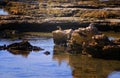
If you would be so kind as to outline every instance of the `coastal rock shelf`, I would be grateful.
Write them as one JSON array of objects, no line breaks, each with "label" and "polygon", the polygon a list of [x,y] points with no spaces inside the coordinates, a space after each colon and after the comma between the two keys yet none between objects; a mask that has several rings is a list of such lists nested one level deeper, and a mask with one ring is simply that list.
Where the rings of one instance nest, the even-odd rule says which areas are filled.
[{"label": "coastal rock shelf", "polygon": [[35,31],[46,32],[50,32],[54,30],[56,30],[56,28],[58,25],[62,27],[64,29],[70,29],[68,28],[76,29],[82,27],[86,27],[92,22],[96,23],[95,26],[96,27],[101,31],[120,31],[120,10],[119,6],[120,2],[119,0],[115,1],[111,0],[105,1],[98,0],[88,1],[88,0],[83,1],[75,0],[77,1],[64,0],[60,1],[54,0],[56,1],[50,0],[45,0],[47,1],[41,0],[42,1],[37,0],[33,1],[34,0],[18,0],[6,1],[2,0],[1,2],[0,0],[0,7],[1,5],[3,9],[9,13],[9,15],[0,15],[0,30],[9,29],[26,32],[27,31]]},{"label": "coastal rock shelf", "polygon": [[99,20],[95,20],[93,21],[89,19],[76,18],[75,16],[74,18],[68,17],[61,17],[57,18],[59,17],[54,18],[56,17],[46,18],[36,18],[28,16],[11,15],[10,15],[8,16],[0,16],[0,29],[1,31],[6,29],[10,29],[20,31],[37,31],[46,32],[50,32],[56,29],[58,25],[59,26],[60,26],[64,29],[70,29],[68,28],[76,29],[82,27],[86,27],[92,22],[96,23],[95,24],[95,28],[96,27],[101,31],[118,31],[116,32],[120,31],[120,20],[116,19],[115,18],[113,22],[112,19]]},{"label": "coastal rock shelf", "polygon": [[54,42],[56,45],[63,46],[67,47],[67,51],[73,54],[79,53],[94,57],[108,59],[115,59],[120,60],[120,39],[109,40],[109,37],[108,37],[104,34],[98,31],[96,27],[93,26],[95,25],[91,23],[88,27],[84,28],[79,28],[75,30],[70,29],[66,30],[61,30],[61,29],[53,31],[52,34],[53,32],[53,36]]}]

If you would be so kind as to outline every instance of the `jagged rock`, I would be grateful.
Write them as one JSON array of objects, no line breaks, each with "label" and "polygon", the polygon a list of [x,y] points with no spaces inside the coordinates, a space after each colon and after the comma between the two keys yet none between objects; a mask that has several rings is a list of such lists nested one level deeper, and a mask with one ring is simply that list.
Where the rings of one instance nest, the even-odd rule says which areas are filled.
[{"label": "jagged rock", "polygon": [[85,28],[81,28],[74,30],[72,34],[71,33],[71,37],[68,43],[68,45],[72,50],[76,50],[77,51],[82,52],[82,51],[87,44],[88,42],[92,40],[92,36],[97,35],[95,34],[100,34],[100,32],[92,25],[94,24],[90,24],[89,26]]},{"label": "jagged rock", "polygon": [[8,49],[21,50],[32,50],[33,48],[33,47],[30,43],[26,41],[27,42],[14,43],[7,46]]},{"label": "jagged rock", "polygon": [[67,45],[67,42],[70,37],[71,34],[73,30],[71,29],[67,29],[69,30],[56,30],[52,32],[53,34],[54,43],[60,45]]},{"label": "jagged rock", "polygon": [[[99,35],[95,35],[94,38],[92,37],[93,40],[90,42],[88,42],[90,43],[86,46],[85,51],[93,57],[98,57],[108,59],[120,59],[120,45],[117,44],[109,40],[108,37],[103,34]],[[113,40],[116,41],[118,40]]]},{"label": "jagged rock", "polygon": [[[90,24],[88,27],[84,28],[80,28],[73,31],[72,32],[71,34],[70,32],[70,36],[69,40],[66,36],[65,40],[66,40],[65,44],[67,44],[67,49],[68,47],[70,52],[71,51],[70,53],[79,53],[91,55],[93,57],[105,58],[120,59],[120,39],[116,39],[111,41],[105,34],[103,34],[96,29],[93,25],[94,24]],[[56,41],[60,39],[58,38],[59,39],[54,39],[55,42],[58,42]],[[61,44],[65,43],[63,42],[61,43],[60,41],[58,45]],[[59,33],[56,33],[56,37],[57,35]],[[63,34],[60,35],[63,36]],[[55,37],[54,34],[53,37]],[[64,31],[63,29],[62,31]],[[63,38],[62,36],[61,38]]]},{"label": "jagged rock", "polygon": [[106,45],[110,44],[111,43],[108,37],[104,34],[99,34],[101,35],[95,35],[92,37],[92,41],[93,39],[97,44],[105,46]]},{"label": "jagged rock", "polygon": [[7,47],[10,51],[11,49],[14,50],[22,50],[26,51],[39,50],[37,51],[42,50],[44,49],[40,49],[42,48],[36,46],[32,46],[28,41],[22,41],[24,42],[14,43],[7,46]]},{"label": "jagged rock", "polygon": [[[36,46],[32,46],[28,41],[21,41],[23,42],[15,43],[11,44],[7,46],[6,45],[2,46],[0,46],[0,50],[7,50],[12,53],[15,54],[29,54],[29,52],[33,50],[34,51],[39,51],[44,49],[41,48]],[[26,53],[24,53],[24,52],[25,52]]]}]

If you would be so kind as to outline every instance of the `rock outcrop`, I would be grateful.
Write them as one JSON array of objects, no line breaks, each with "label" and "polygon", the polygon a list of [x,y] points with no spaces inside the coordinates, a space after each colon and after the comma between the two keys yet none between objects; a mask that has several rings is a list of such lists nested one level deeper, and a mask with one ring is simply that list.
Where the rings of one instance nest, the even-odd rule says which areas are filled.
[{"label": "rock outcrop", "polygon": [[41,49],[39,47],[33,46],[27,41],[23,42],[25,41],[18,43],[14,43],[7,46],[8,49],[11,50],[9,49],[18,50],[23,50],[30,51],[35,49],[36,47],[39,51]]},{"label": "rock outcrop", "polygon": [[74,31],[71,29],[66,30],[62,30],[58,29],[60,30],[56,30],[52,32],[53,34],[54,43],[60,45],[67,45],[67,41],[70,39],[71,33]]},{"label": "rock outcrop", "polygon": [[[93,57],[105,58],[107,59],[111,58],[116,59],[120,59],[120,39],[110,40],[109,41],[109,37],[108,37],[104,34],[98,31],[96,27],[94,27],[94,24],[90,24],[88,27],[84,28],[80,28],[75,30],[70,33],[69,32],[70,36],[69,37],[71,38],[67,38],[66,36],[64,38],[64,34],[65,36],[66,34],[64,31],[66,30],[61,30],[63,31],[57,30],[56,31],[61,31],[60,32],[65,33],[60,35],[61,36],[57,35],[60,33],[55,33],[57,37],[57,39],[54,34],[55,31],[53,33],[53,36],[55,44],[59,45],[60,44],[66,44],[69,52],[72,53],[80,53],[89,55]],[[59,44],[57,43],[59,40]]]},{"label": "rock outcrop", "polygon": [[28,52],[33,51],[39,51],[44,49],[41,48],[36,46],[32,46],[28,41],[21,41],[23,42],[15,43],[11,44],[7,46],[6,45],[2,46],[0,46],[0,50],[7,50],[12,53],[15,54],[24,54],[24,52],[30,53]]}]

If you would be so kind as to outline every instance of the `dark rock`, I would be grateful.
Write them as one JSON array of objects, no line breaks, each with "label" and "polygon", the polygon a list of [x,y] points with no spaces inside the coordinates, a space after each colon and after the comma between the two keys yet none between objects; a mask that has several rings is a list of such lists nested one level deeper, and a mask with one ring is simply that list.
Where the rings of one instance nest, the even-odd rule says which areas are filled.
[{"label": "dark rock", "polygon": [[33,46],[33,49],[34,51],[45,50],[41,48],[36,46]]},{"label": "dark rock", "polygon": [[0,46],[0,50],[4,50],[7,49],[6,45],[2,46]]},{"label": "dark rock", "polygon": [[[32,46],[28,41],[21,41],[23,42],[15,43],[11,44],[7,46],[6,45],[2,46],[0,46],[0,50],[7,50],[11,53],[15,55],[21,54],[22,55],[26,57],[26,55],[27,57],[29,53],[33,50],[34,51],[36,51],[45,50],[41,48],[36,46]],[[48,51],[47,54],[49,54]]]},{"label": "dark rock", "polygon": [[120,38],[116,39],[111,41],[113,42],[113,43],[117,45],[120,45]]},{"label": "dark rock", "polygon": [[120,46],[116,44],[111,41],[108,40],[108,38],[102,35],[96,35],[95,34],[96,38],[97,39],[93,38],[93,41],[89,42],[89,43],[86,47],[85,49],[88,54],[92,55],[92,57],[98,57],[96,58],[100,57],[98,58],[112,59],[120,59]]},{"label": "dark rock", "polygon": [[8,49],[21,50],[32,51],[33,50],[33,46],[27,41],[23,42],[25,41],[18,43],[14,43],[7,46]]},{"label": "dark rock", "polygon": [[106,45],[110,44],[110,40],[108,38],[105,34],[102,34],[98,35],[94,35],[92,38],[94,41],[100,45]]},{"label": "dark rock", "polygon": [[103,58],[109,58],[120,59],[120,46],[114,45],[107,45],[109,46],[104,46],[103,49],[103,53],[102,51]]},{"label": "dark rock", "polygon": [[44,50],[41,48],[36,46],[32,46],[28,41],[22,41],[24,42],[14,43],[7,46],[7,47],[10,51],[11,49],[14,50],[19,50],[30,51],[34,50],[35,51]]},{"label": "dark rock", "polygon": [[50,55],[50,52],[49,51],[45,51],[44,54],[46,55]]},{"label": "dark rock", "polygon": [[32,51],[33,50],[34,51],[45,50],[41,48],[36,46],[32,46],[28,41],[21,41],[23,42],[15,43],[11,44],[7,46],[6,45],[2,46],[0,46],[0,50],[5,50],[6,49],[10,51],[15,50],[28,51]]}]

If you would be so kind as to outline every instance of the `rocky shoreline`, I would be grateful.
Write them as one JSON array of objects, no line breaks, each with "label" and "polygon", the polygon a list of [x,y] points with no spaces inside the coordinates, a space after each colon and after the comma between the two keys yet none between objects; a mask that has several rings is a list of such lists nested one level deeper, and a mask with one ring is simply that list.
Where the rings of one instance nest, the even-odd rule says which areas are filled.
[{"label": "rocky shoreline", "polygon": [[[61,26],[62,29],[70,29],[68,28],[76,29],[80,27],[86,27],[91,23],[95,23],[95,27],[96,27],[101,31],[112,31],[119,32],[120,30],[120,19],[119,11],[120,13],[119,3],[120,3],[119,1],[115,2],[111,1],[106,2],[94,1],[80,1],[72,3],[70,1],[66,2],[63,1],[59,2],[50,2],[48,1],[42,2],[35,0],[37,1],[16,1],[12,0],[14,1],[6,1],[4,5],[1,4],[0,6],[2,6],[5,10],[9,12],[9,15],[0,15],[0,30],[8,29],[11,30],[16,30],[22,32],[32,31],[43,32],[50,32],[57,29],[57,26]],[[2,1],[1,2],[2,4]],[[4,4],[4,1],[3,2]],[[32,9],[34,10],[31,10]]]},{"label": "rocky shoreline", "polygon": [[[69,18],[65,20],[59,20],[52,18],[44,18],[44,19],[42,18],[38,19],[27,16],[22,16],[10,15],[8,16],[1,16],[0,19],[1,19],[0,24],[0,30],[9,29],[25,32],[30,31],[45,32],[50,32],[57,29],[57,26],[61,26],[62,29],[70,29],[68,28],[76,29],[80,27],[86,27],[91,23],[95,23],[95,27],[96,27],[101,31],[112,31],[119,32],[120,30],[120,20],[116,19],[116,21],[111,21],[111,19],[109,20],[110,19],[104,20],[98,20],[90,21],[86,19],[81,20],[78,18],[76,22],[76,18],[72,17],[74,18],[71,20],[67,20],[70,18],[68,17],[65,18]],[[61,19],[64,17],[59,17],[59,19]]]}]

